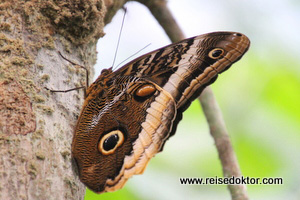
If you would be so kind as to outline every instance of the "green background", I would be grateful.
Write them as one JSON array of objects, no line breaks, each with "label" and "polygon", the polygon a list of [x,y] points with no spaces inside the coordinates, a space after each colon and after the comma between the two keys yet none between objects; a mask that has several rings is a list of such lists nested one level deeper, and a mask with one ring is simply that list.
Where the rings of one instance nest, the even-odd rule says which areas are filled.
[{"label": "green background", "polygon": [[[248,185],[248,192],[251,199],[300,199],[299,182],[300,160],[299,156],[300,148],[300,53],[300,6],[299,1],[286,0],[270,1],[210,1],[183,1],[169,0],[170,9],[188,36],[198,35],[205,32],[221,30],[235,30],[246,34],[252,42],[249,52],[237,63],[219,77],[212,87],[223,114],[243,175],[253,177],[282,177],[284,185]],[[212,139],[209,134],[209,130],[198,101],[194,101],[190,107],[184,114],[183,120],[179,124],[177,133],[167,141],[163,152],[156,155],[150,162],[143,175],[135,176],[129,180],[123,189],[116,192],[99,195],[87,190],[85,200],[107,199],[231,199],[226,186],[218,185],[199,186],[179,185],[179,177],[209,177],[222,176],[222,168]],[[129,56],[153,40],[153,49],[169,43],[163,31],[143,6],[137,3],[127,4],[128,12],[119,54],[120,60]],[[107,35],[99,43],[99,65],[107,67],[111,64],[118,32],[123,13],[120,11],[106,30]],[[100,66],[95,73],[99,75],[101,70]],[[162,44],[155,41],[162,39]],[[147,17],[141,20],[142,15]]]}]

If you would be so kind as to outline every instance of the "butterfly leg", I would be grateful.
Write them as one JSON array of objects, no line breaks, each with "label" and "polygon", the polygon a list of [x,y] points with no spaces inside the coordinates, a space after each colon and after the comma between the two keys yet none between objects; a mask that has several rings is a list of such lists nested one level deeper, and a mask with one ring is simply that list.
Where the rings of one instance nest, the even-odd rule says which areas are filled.
[{"label": "butterfly leg", "polygon": [[43,87],[47,90],[49,90],[49,91],[54,93],[55,92],[65,93],[76,90],[83,89],[84,89],[84,95],[86,98],[86,91],[89,85],[89,79],[88,75],[89,77],[88,69],[85,67],[81,65],[77,64],[74,62],[68,59],[64,56],[62,54],[60,51],[58,51],[60,56],[65,60],[69,62],[73,65],[78,66],[86,71],[86,86],[82,86],[69,89],[65,90],[56,90],[50,89],[46,87]]}]

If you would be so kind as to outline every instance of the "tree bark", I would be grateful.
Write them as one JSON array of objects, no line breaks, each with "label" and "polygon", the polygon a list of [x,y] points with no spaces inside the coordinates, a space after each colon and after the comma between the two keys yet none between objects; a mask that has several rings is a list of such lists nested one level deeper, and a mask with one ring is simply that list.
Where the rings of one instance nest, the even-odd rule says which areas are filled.
[{"label": "tree bark", "polygon": [[67,94],[51,93],[43,88],[67,89],[84,85],[85,79],[85,71],[72,65],[60,56],[59,52],[69,59],[90,69],[94,65],[96,58],[96,43],[98,38],[103,35],[104,17],[107,10],[103,0],[82,1],[35,1],[21,1],[7,0],[0,3],[0,144],[0,199],[84,199],[85,188],[74,172],[71,161],[71,145],[75,123],[84,97],[83,91],[73,91]]}]

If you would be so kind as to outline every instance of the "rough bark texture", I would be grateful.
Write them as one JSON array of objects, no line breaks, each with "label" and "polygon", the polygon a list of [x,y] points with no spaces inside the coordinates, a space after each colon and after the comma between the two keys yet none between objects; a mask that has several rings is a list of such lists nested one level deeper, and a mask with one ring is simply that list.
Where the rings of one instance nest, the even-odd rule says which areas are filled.
[{"label": "rough bark texture", "polygon": [[78,86],[83,85],[85,80],[85,71],[75,67],[59,56],[59,51],[66,57],[75,62],[88,67],[94,66],[96,58],[96,43],[98,38],[103,35],[104,17],[106,10],[103,0],[59,1],[52,0],[48,1],[37,0],[27,1],[19,1],[8,0],[0,2],[0,199],[84,199],[85,188],[80,182],[72,167],[70,150],[75,123],[83,100],[83,91],[74,91],[67,94],[51,93],[43,88],[67,89]]}]

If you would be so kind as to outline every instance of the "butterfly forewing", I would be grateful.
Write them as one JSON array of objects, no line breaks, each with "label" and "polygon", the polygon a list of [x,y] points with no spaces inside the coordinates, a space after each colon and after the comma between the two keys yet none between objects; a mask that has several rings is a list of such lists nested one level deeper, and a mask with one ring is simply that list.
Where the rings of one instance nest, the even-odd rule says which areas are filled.
[{"label": "butterfly forewing", "polygon": [[146,54],[130,62],[115,72],[110,69],[104,71],[90,87],[77,124],[72,145],[72,154],[77,164],[81,181],[94,191],[100,193],[120,189],[132,175],[142,173],[150,159],[163,148],[165,142],[175,131],[178,123],[182,117],[182,113],[201,92],[205,87],[215,81],[219,73],[225,71],[232,64],[242,57],[249,47],[250,41],[244,34],[229,32],[216,32],[190,38]]},{"label": "butterfly forewing", "polygon": [[[244,53],[248,50],[250,42],[246,36],[240,33],[226,32],[214,32],[190,38],[154,51],[140,57],[132,61],[115,72],[119,76],[129,76],[142,77],[150,80],[154,82],[170,93],[178,103],[178,108],[185,104],[184,103],[183,98],[192,96],[196,92],[195,99],[203,89],[201,86],[207,86],[217,75],[231,66],[231,64],[240,59]],[[225,51],[217,59],[213,58],[209,53],[215,49]],[[201,91],[196,91],[199,87]]]}]

